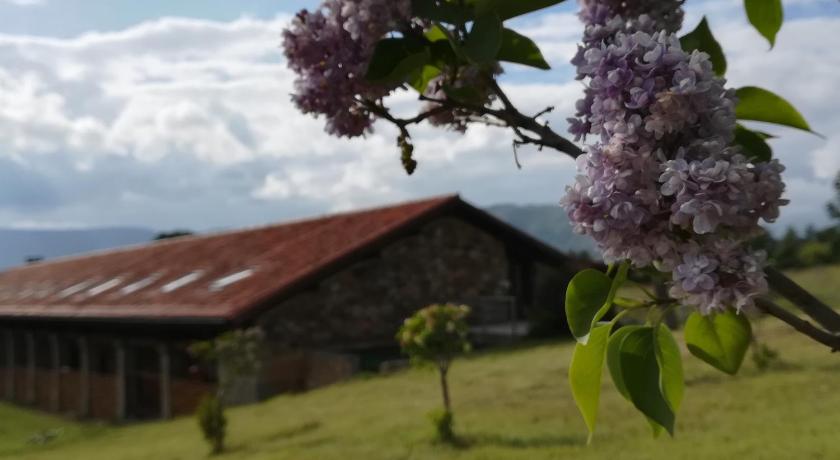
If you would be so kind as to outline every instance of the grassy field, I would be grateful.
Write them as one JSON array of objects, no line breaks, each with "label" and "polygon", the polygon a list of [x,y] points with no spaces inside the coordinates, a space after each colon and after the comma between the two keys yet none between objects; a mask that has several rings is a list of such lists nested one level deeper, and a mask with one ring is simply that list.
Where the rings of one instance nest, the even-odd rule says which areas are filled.
[{"label": "grassy field", "polygon": [[[542,343],[473,356],[456,363],[451,375],[457,427],[464,444],[458,447],[435,444],[426,414],[440,404],[435,374],[416,369],[384,377],[364,378],[301,395],[282,396],[262,404],[230,410],[229,451],[221,459],[365,459],[611,459],[840,459],[840,391],[840,358],[769,319],[757,325],[758,337],[781,353],[781,361],[762,373],[748,360],[738,377],[727,377],[686,356],[687,388],[675,439],[652,440],[646,422],[612,388],[608,376],[605,380],[599,429],[591,446],[585,446],[586,432],[567,387],[566,374],[571,351],[570,343]],[[121,427],[76,423],[0,404],[0,457],[20,459],[149,460],[206,458],[207,448],[191,418]],[[829,300],[840,304],[840,294],[832,288],[840,279],[840,266],[797,273],[796,278]],[[62,433],[52,442],[39,446],[27,441],[42,431],[61,428]]]}]

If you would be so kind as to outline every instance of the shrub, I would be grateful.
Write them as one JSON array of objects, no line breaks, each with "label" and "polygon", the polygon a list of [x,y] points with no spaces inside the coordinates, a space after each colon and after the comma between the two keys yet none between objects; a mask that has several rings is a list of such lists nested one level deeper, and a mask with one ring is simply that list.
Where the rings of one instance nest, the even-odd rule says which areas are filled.
[{"label": "shrub", "polygon": [[211,453],[216,454],[221,453],[224,449],[224,443],[227,421],[224,413],[224,409],[220,400],[216,395],[208,394],[202,400],[199,406],[196,414],[198,423],[204,437],[212,447]]},{"label": "shrub", "polygon": [[193,343],[188,350],[192,355],[209,365],[215,365],[218,369],[218,383],[214,394],[206,396],[202,401],[196,414],[204,438],[212,445],[212,453],[216,454],[222,452],[224,445],[226,418],[224,414],[224,397],[230,390],[236,380],[241,377],[254,375],[259,371],[263,351],[264,339],[262,331],[258,327],[245,330],[234,330],[221,335],[211,340]]},{"label": "shrub", "polygon": [[410,356],[413,363],[431,363],[436,365],[439,375],[444,408],[442,415],[432,417],[441,440],[450,441],[454,439],[452,428],[452,414],[447,376],[452,361],[457,354],[467,351],[471,348],[467,338],[468,326],[466,319],[470,310],[466,305],[436,304],[422,309],[405,320],[396,337],[403,351]]},{"label": "shrub", "polygon": [[454,429],[454,417],[451,411],[440,409],[434,411],[429,414],[429,417],[433,424],[437,438],[441,441],[450,443],[455,440]]}]

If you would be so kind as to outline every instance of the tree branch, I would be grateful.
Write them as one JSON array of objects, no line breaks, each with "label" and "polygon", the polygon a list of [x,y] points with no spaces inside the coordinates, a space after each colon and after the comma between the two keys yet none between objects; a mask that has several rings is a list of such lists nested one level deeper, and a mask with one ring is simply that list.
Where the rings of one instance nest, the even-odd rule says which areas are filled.
[{"label": "tree branch", "polygon": [[765,271],[768,283],[772,290],[789,300],[794,306],[802,311],[824,328],[835,333],[840,333],[840,315],[833,309],[818,299],[781,272],[772,267],[767,267]]},{"label": "tree branch", "polygon": [[759,309],[772,316],[786,323],[801,333],[824,345],[828,346],[832,352],[840,351],[840,335],[834,334],[826,331],[815,326],[811,323],[799,317],[764,297],[758,297],[754,303]]}]

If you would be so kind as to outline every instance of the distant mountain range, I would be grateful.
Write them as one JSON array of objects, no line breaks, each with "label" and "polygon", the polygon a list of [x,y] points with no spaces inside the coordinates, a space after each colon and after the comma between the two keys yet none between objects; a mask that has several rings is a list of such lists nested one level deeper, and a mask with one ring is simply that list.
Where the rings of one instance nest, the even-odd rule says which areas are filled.
[{"label": "distant mountain range", "polygon": [[24,264],[28,258],[42,258],[47,259],[118,247],[150,241],[158,234],[155,230],[140,228],[95,228],[91,229],[0,229],[0,268],[7,268],[12,266]]},{"label": "distant mountain range", "polygon": [[[23,264],[30,258],[52,259],[57,257],[66,256],[148,242],[159,233],[155,230],[144,228],[109,228],[77,229],[0,229],[0,269]],[[512,205],[504,204],[491,206],[485,209],[497,217],[559,249],[565,251],[596,253],[595,248],[589,239],[573,233],[565,213],[558,205]]]},{"label": "distant mountain range", "polygon": [[520,205],[502,204],[488,207],[485,210],[525,232],[565,252],[586,252],[593,256],[598,254],[595,244],[587,237],[574,233],[565,211],[558,205]]}]

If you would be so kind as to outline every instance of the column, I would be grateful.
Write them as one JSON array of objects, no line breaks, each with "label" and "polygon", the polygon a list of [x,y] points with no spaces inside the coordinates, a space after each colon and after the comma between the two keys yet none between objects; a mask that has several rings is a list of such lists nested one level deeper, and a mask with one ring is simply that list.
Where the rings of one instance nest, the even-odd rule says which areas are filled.
[{"label": "column", "polygon": [[59,339],[56,334],[49,334],[51,377],[50,408],[53,412],[57,412],[60,410],[61,378],[61,365],[60,358]]},{"label": "column", "polygon": [[8,400],[13,401],[15,396],[15,375],[16,369],[14,333],[10,330],[6,330],[4,334],[5,338],[5,360],[6,364],[5,385],[5,395]]},{"label": "column", "polygon": [[79,416],[84,417],[90,415],[90,386],[91,382],[90,377],[90,354],[88,341],[86,337],[78,337],[79,363],[79,387],[80,393],[79,398]]},{"label": "column", "polygon": [[126,349],[125,344],[118,339],[115,343],[115,362],[116,406],[116,415],[117,420],[123,420],[127,417],[126,384]]},{"label": "column", "polygon": [[30,403],[34,403],[36,399],[36,367],[35,344],[34,332],[29,331],[25,333],[27,366],[26,373],[26,377],[27,387],[24,389],[25,393],[26,402]]},{"label": "column", "polygon": [[166,419],[171,418],[171,370],[169,349],[166,343],[159,343],[157,347],[158,351],[160,368],[159,373],[160,395],[160,410],[161,418]]}]

